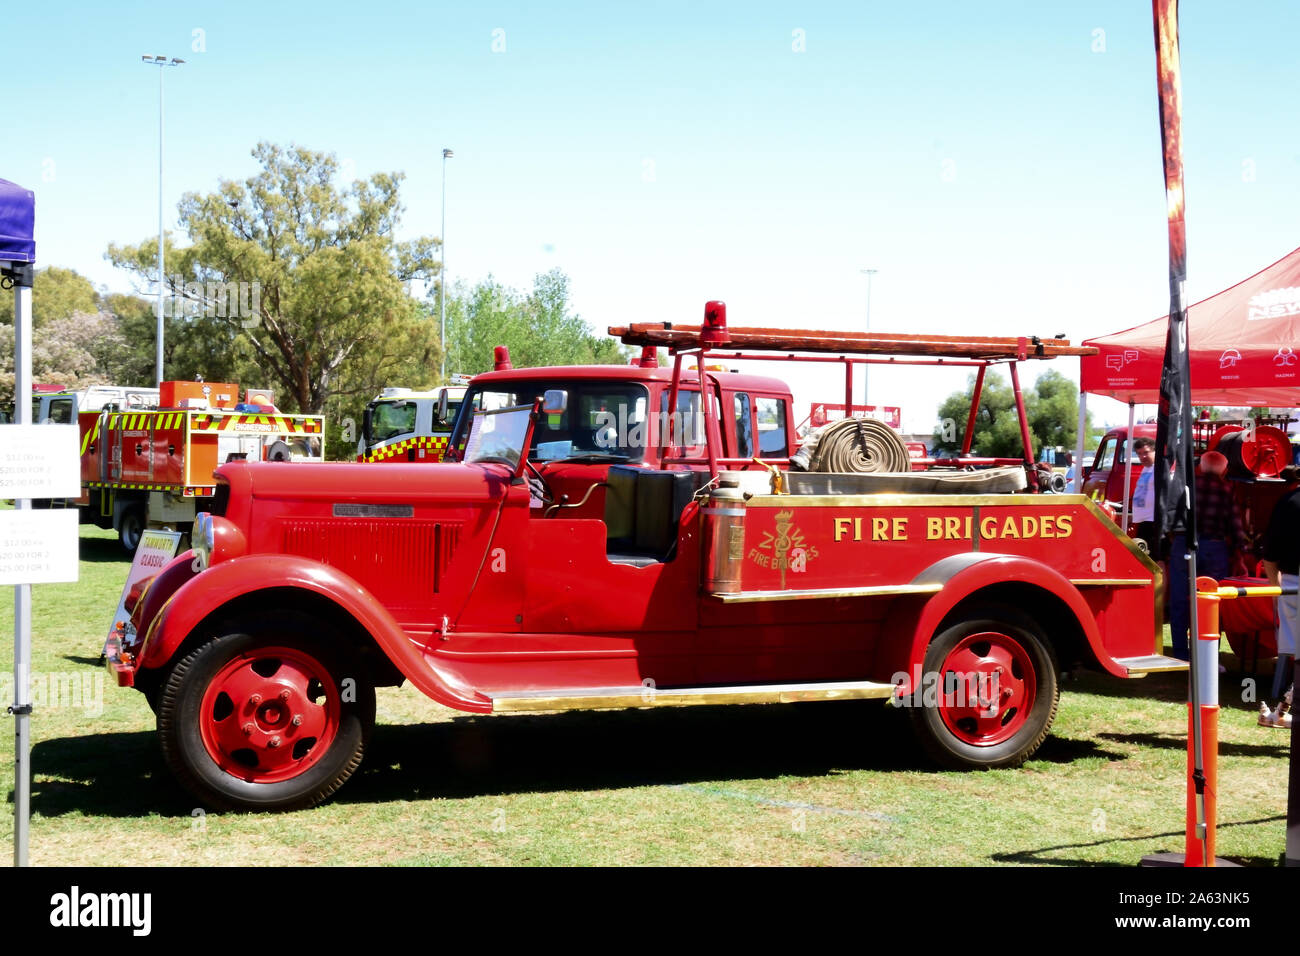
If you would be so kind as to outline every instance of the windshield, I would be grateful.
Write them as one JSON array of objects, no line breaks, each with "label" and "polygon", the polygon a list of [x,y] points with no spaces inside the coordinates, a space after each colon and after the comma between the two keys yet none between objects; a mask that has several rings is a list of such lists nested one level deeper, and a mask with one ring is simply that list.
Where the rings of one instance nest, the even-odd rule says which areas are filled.
[{"label": "windshield", "polygon": [[373,402],[366,423],[366,444],[372,444],[413,432],[416,424],[417,406],[416,402],[407,400]]},{"label": "windshield", "polygon": [[529,455],[531,460],[549,460],[587,458],[636,462],[643,459],[647,440],[648,392],[644,385],[623,382],[531,380],[517,383],[494,383],[490,386],[472,387],[467,393],[450,442],[452,448],[464,448],[473,413],[532,404],[548,390],[567,391],[567,404],[563,413],[542,414],[535,429]]},{"label": "windshield", "polygon": [[433,429],[438,432],[443,431],[449,431],[454,423],[462,400],[458,398],[456,399],[449,399],[447,415],[445,419],[440,418],[437,413],[437,404],[434,405],[433,422]]},{"label": "windshield", "polygon": [[465,462],[494,462],[508,464],[512,469],[517,467],[524,442],[526,438],[532,410],[531,406],[518,407],[475,412],[467,445],[465,457]]}]

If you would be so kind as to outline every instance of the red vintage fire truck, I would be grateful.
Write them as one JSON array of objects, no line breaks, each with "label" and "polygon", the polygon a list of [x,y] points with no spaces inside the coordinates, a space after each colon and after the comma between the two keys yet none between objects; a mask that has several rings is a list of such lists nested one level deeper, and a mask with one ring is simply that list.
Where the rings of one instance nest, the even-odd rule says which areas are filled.
[{"label": "red vintage fire truck", "polygon": [[[878,361],[977,366],[1007,364],[1019,397],[1018,363],[1084,352],[1058,339],[931,337],[728,328],[722,303],[709,303],[702,327],[640,325],[610,330],[626,344],[669,349],[672,371],[645,368],[638,383],[591,375],[592,389],[553,387],[554,371],[533,369],[528,390],[480,375],[460,410],[459,461],[435,466],[338,464],[293,470],[244,461],[219,467],[214,507],[196,520],[193,551],[173,560],[130,604],[104,651],[117,682],[144,691],[155,711],[165,758],[178,779],[211,806],[271,810],[313,805],[331,795],[358,767],[375,717],[374,687],[410,682],[440,704],[475,714],[882,698],[908,707],[927,751],[946,766],[1015,767],[1034,753],[1049,732],[1058,705],[1058,669],[1078,661],[1122,679],[1187,666],[1160,655],[1159,568],[1084,496],[1038,493],[1027,427],[1023,460],[963,459],[922,472],[803,473],[789,466],[790,445],[760,461],[735,439],[736,391],[712,363],[764,358],[829,362],[844,367],[848,405],[853,367]],[[699,435],[668,411],[695,406],[702,421]],[[749,438],[762,444],[751,401]]]}]

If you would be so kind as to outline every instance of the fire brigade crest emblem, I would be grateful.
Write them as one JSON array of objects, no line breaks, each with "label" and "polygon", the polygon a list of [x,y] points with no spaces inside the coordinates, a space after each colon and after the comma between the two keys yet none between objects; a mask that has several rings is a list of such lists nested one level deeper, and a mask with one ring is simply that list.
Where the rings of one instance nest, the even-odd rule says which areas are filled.
[{"label": "fire brigade crest emblem", "polygon": [[778,568],[781,576],[781,588],[786,587],[786,572],[801,573],[806,571],[807,563],[818,556],[817,548],[808,545],[805,536],[793,523],[793,511],[779,511],[775,517],[776,532],[763,532],[763,538],[749,557],[761,566]]}]

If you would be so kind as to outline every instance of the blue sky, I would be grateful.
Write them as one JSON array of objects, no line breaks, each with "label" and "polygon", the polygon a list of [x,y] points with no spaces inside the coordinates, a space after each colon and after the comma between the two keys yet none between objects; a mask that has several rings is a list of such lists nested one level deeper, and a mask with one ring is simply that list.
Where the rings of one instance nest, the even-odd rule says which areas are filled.
[{"label": "blue sky", "polygon": [[[102,257],[108,242],[143,240],[157,231],[157,70],[140,65],[140,53],[162,53],[189,61],[167,73],[166,213],[171,225],[180,194],[253,173],[250,149],[261,139],[334,152],[352,175],[404,170],[405,234],[439,234],[441,148],[454,148],[447,179],[447,259],[452,279],[496,278],[524,288],[537,273],[558,266],[570,276],[574,305],[595,328],[628,321],[698,321],[705,299],[725,298],[734,324],[861,329],[866,313],[866,267],[874,268],[870,325],[877,330],[1049,335],[1063,331],[1076,340],[1145,322],[1167,309],[1166,245],[1151,17],[1147,3],[937,3],[353,4],[177,3],[45,4],[6,10],[8,101],[17,106],[0,141],[0,175],[37,191],[39,264],[73,267],[115,291],[132,288]],[[1184,5],[1181,15],[1190,296],[1201,299],[1300,246],[1300,62],[1295,54],[1300,7],[1274,2]],[[964,379],[882,370],[872,375],[872,400],[904,406],[905,426],[927,429],[937,402]],[[801,402],[817,395],[808,377],[793,382]],[[1122,408],[1098,401],[1102,416],[1118,422]]]}]

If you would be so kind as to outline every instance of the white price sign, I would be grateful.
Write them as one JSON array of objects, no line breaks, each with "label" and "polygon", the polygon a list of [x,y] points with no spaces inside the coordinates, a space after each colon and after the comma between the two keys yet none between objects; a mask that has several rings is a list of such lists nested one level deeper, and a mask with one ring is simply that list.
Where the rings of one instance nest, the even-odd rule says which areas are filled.
[{"label": "white price sign", "polygon": [[9,585],[72,582],[78,581],[78,512],[73,509],[0,511],[0,585]]},{"label": "white price sign", "polygon": [[76,498],[80,496],[79,426],[75,425],[18,425],[0,425],[0,498]]}]

